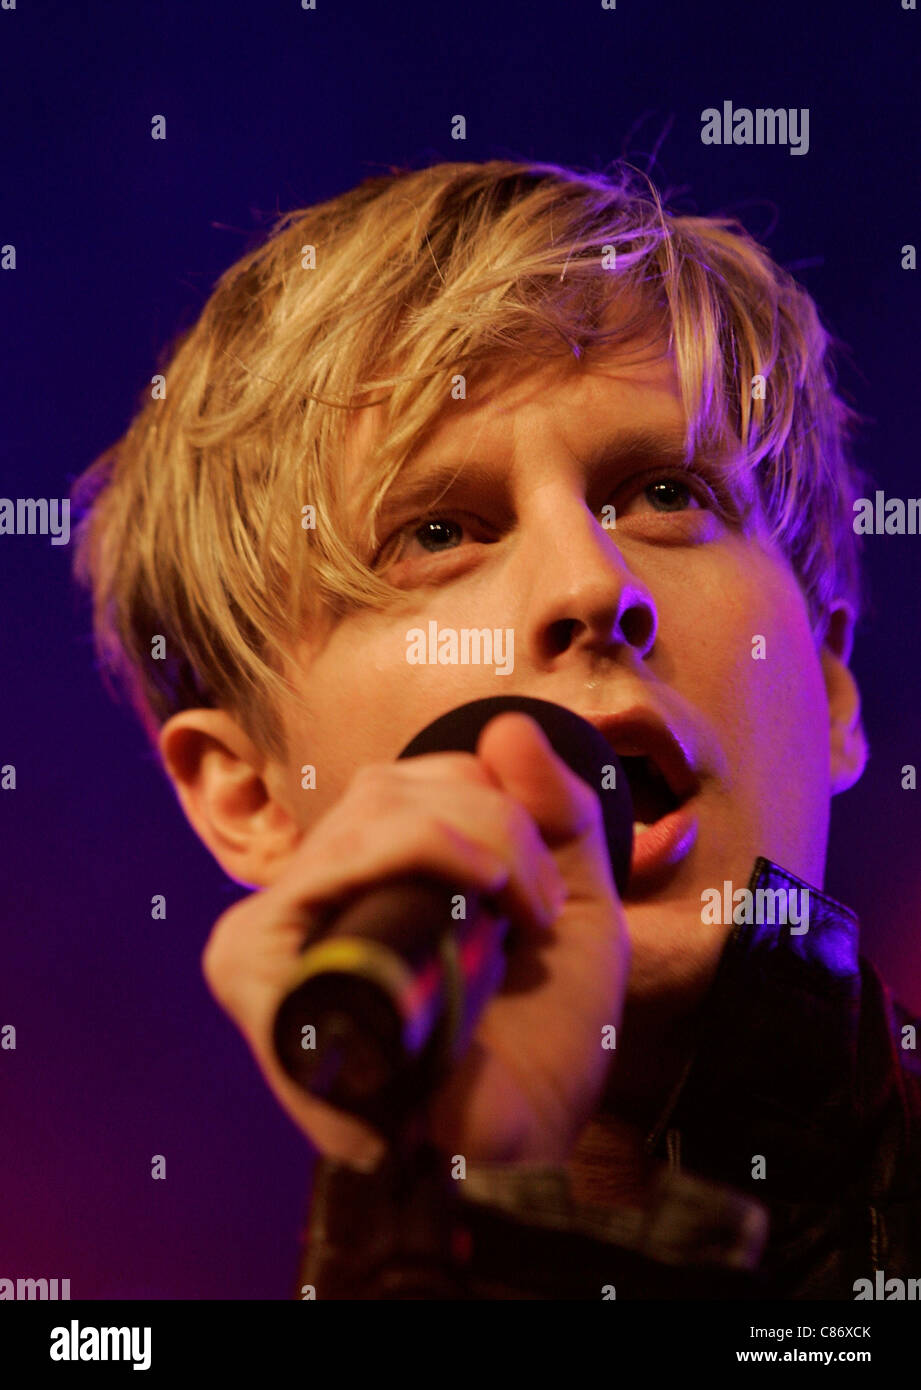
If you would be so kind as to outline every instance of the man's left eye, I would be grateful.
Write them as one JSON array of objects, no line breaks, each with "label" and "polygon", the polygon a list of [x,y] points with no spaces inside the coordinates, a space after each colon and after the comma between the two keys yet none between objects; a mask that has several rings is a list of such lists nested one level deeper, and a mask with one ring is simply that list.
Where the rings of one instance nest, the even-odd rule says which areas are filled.
[{"label": "man's left eye", "polygon": [[669,475],[651,479],[639,485],[623,507],[618,510],[618,515],[624,514],[642,497],[654,511],[662,514],[683,512],[687,510],[718,510],[718,503],[705,482],[695,477],[692,481]]},{"label": "man's left eye", "polygon": [[692,503],[697,507],[701,504],[688,485],[675,478],[666,478],[650,482],[642,492],[649,502],[661,511],[677,511],[682,510]]},{"label": "man's left eye", "polygon": [[463,522],[453,517],[433,517],[425,519],[410,531],[411,538],[420,544],[422,548],[430,553],[437,553],[443,550],[456,548],[456,544],[460,543],[464,531],[468,529]]}]

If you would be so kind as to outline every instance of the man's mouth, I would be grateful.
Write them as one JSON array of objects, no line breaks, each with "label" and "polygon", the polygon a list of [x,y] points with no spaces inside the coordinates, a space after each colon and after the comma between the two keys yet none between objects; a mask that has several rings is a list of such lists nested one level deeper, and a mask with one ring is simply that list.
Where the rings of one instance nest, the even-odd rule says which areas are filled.
[{"label": "man's mouth", "polygon": [[639,834],[676,809],[680,803],[678,798],[669,785],[661,770],[651,757],[622,754],[620,761],[629,782],[633,804],[635,829]]},{"label": "man's mouth", "polygon": [[587,716],[614,750],[629,781],[634,811],[634,839],[630,878],[624,899],[631,900],[655,890],[692,849],[697,837],[698,821],[692,803],[701,783],[690,751],[657,713],[647,709],[636,708],[619,714]]}]

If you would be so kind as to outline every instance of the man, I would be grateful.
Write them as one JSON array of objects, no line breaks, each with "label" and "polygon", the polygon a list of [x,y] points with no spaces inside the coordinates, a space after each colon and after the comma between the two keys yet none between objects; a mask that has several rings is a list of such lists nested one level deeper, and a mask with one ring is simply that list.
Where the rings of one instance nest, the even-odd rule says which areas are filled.
[{"label": "man", "polygon": [[[167,368],[165,399],[151,401],[86,479],[80,572],[94,588],[100,652],[130,686],[190,822],[232,879],[258,890],[217,921],[202,961],[212,991],[243,1032],[275,1097],[322,1154],[304,1277],[324,1297],[645,1297],[713,1294],[850,1297],[857,1278],[907,1270],[918,1250],[918,1065],[874,970],[857,960],[854,917],[822,894],[830,797],[858,781],[867,758],[857,689],[848,665],[859,600],[851,504],[858,479],[845,450],[850,414],[834,392],[827,339],[809,297],[740,230],[723,221],[672,216],[628,170],[605,177],[496,162],[376,178],[323,206],[294,213],[225,276]],[[471,1046],[429,1103],[420,1140],[392,1150],[372,1127],[302,1093],[282,1071],[270,1041],[274,1013],[323,908],[365,886],[410,872],[493,893],[513,923],[503,984],[482,1010]],[[630,883],[622,901],[611,878],[596,795],[560,761],[532,720],[508,713],[486,727],[476,751],[394,761],[412,736],[439,714],[470,699],[509,692],[556,702],[588,718],[629,763],[638,815]],[[439,633],[493,629],[502,663],[418,649],[433,620]]]}]

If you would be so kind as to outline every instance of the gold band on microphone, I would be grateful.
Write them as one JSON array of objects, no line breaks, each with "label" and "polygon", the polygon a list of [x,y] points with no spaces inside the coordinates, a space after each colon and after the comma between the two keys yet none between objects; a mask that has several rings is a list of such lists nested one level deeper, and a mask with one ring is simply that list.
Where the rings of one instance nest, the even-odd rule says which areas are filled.
[{"label": "gold band on microphone", "polygon": [[395,953],[371,939],[344,936],[320,942],[310,948],[299,957],[288,987],[289,993],[315,975],[330,971],[343,971],[350,974],[358,974],[383,989],[393,1000],[402,1001],[411,995],[415,978],[405,961]]}]

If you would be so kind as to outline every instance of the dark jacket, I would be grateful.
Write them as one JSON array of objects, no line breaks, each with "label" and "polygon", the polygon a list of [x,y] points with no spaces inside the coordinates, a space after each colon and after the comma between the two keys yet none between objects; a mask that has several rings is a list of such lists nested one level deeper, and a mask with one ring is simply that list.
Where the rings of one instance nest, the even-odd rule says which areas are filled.
[{"label": "dark jacket", "polygon": [[[853,912],[810,887],[809,929],[801,935],[781,924],[744,924],[733,927],[704,1007],[701,1033],[675,1092],[646,1139],[647,1151],[663,1161],[658,1188],[645,1208],[578,1208],[570,1198],[566,1170],[544,1165],[468,1165],[465,1179],[451,1179],[449,1161],[423,1145],[394,1154],[370,1176],[322,1159],[318,1163],[296,1297],[330,1298],[764,1298],[853,1300],[857,1279],[921,1277],[921,1027],[892,998],[873,967],[858,955],[858,924]],[[767,860],[757,860],[749,888],[809,888]]]}]

